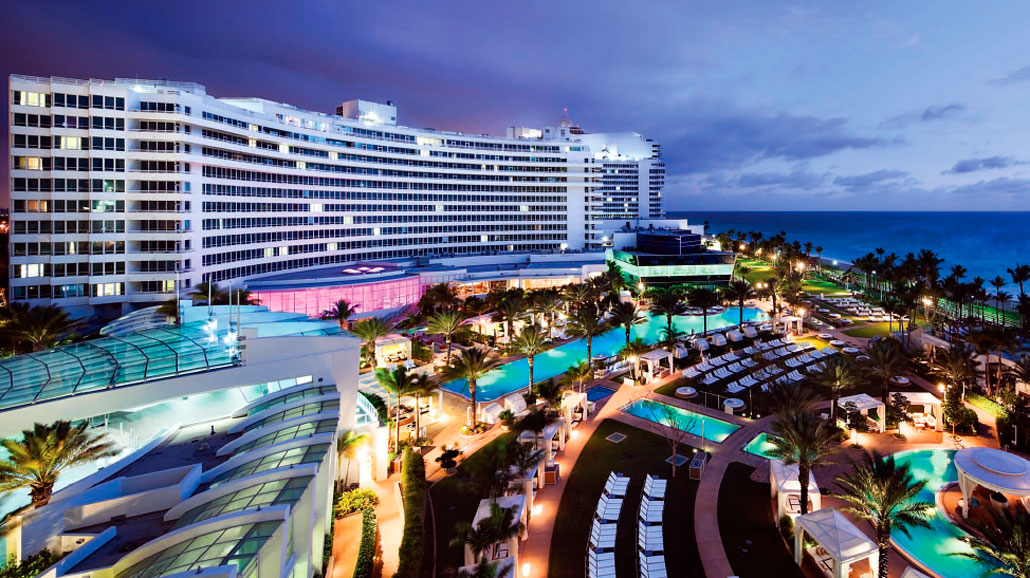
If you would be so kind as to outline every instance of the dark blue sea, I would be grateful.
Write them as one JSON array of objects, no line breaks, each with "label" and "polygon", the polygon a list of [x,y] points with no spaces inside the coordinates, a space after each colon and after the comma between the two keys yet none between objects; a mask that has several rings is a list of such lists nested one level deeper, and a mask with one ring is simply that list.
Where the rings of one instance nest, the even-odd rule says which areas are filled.
[{"label": "dark blue sea", "polygon": [[[941,270],[944,277],[952,265],[961,264],[969,271],[967,279],[979,276],[988,281],[999,274],[1012,284],[1006,269],[1017,263],[1030,263],[1030,212],[698,212],[669,212],[669,218],[686,218],[693,224],[710,223],[709,233],[713,234],[730,229],[747,231],[755,230],[769,236],[785,230],[789,241],[811,242],[824,248],[823,258],[851,261],[879,247],[903,257],[910,252],[916,253],[923,248],[930,249],[947,261]],[[1013,285],[1005,289],[1011,294],[1016,290]]]}]

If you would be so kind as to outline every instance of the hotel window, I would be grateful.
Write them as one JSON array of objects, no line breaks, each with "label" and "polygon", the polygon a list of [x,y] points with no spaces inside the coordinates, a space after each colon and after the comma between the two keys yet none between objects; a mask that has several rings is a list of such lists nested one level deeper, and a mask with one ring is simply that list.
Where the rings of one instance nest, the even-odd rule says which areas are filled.
[{"label": "hotel window", "polygon": [[13,104],[19,105],[43,107],[50,107],[50,95],[45,93],[30,92],[24,91],[14,91],[13,96]]}]

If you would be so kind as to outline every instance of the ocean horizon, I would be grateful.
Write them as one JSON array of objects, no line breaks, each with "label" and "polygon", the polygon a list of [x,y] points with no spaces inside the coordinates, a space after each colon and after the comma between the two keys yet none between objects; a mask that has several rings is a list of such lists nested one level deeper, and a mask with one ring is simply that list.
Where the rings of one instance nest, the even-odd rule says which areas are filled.
[{"label": "ocean horizon", "polygon": [[785,230],[788,241],[812,242],[814,246],[823,246],[822,257],[849,262],[880,247],[903,258],[908,253],[915,253],[924,248],[933,251],[946,261],[941,267],[941,277],[946,276],[953,265],[960,264],[968,270],[967,280],[982,276],[988,291],[994,291],[986,282],[1000,274],[1007,282],[1006,291],[1014,294],[1017,290],[1006,270],[1018,263],[1030,263],[1030,211],[708,211],[668,211],[669,218],[685,218],[692,224],[710,223],[709,233],[713,234],[732,229],[738,231],[760,231],[767,237]]}]

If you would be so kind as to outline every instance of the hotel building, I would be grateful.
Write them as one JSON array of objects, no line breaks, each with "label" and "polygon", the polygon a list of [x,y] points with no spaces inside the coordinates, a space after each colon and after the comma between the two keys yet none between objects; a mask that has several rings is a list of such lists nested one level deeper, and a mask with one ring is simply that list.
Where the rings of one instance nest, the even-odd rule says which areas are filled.
[{"label": "hotel building", "polygon": [[347,101],[329,115],[257,98],[214,98],[196,83],[123,79],[83,80],[10,76],[11,212],[11,300],[39,304],[56,304],[75,314],[111,317],[176,297],[202,281],[245,285],[256,279],[358,265],[373,262],[483,255],[599,252],[612,244],[615,230],[663,217],[664,168],[659,145],[635,133],[586,134],[563,120],[558,126],[539,129],[511,128],[505,138],[398,126],[398,108],[391,102]]}]

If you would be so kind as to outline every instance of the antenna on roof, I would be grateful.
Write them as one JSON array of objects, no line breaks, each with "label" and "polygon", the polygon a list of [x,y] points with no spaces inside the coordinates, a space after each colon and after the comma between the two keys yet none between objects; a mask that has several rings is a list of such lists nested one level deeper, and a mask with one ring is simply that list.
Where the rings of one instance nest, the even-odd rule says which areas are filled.
[{"label": "antenna on roof", "polygon": [[567,128],[567,127],[571,126],[568,116],[568,107],[563,105],[562,111],[562,115],[559,122],[559,126]]}]

